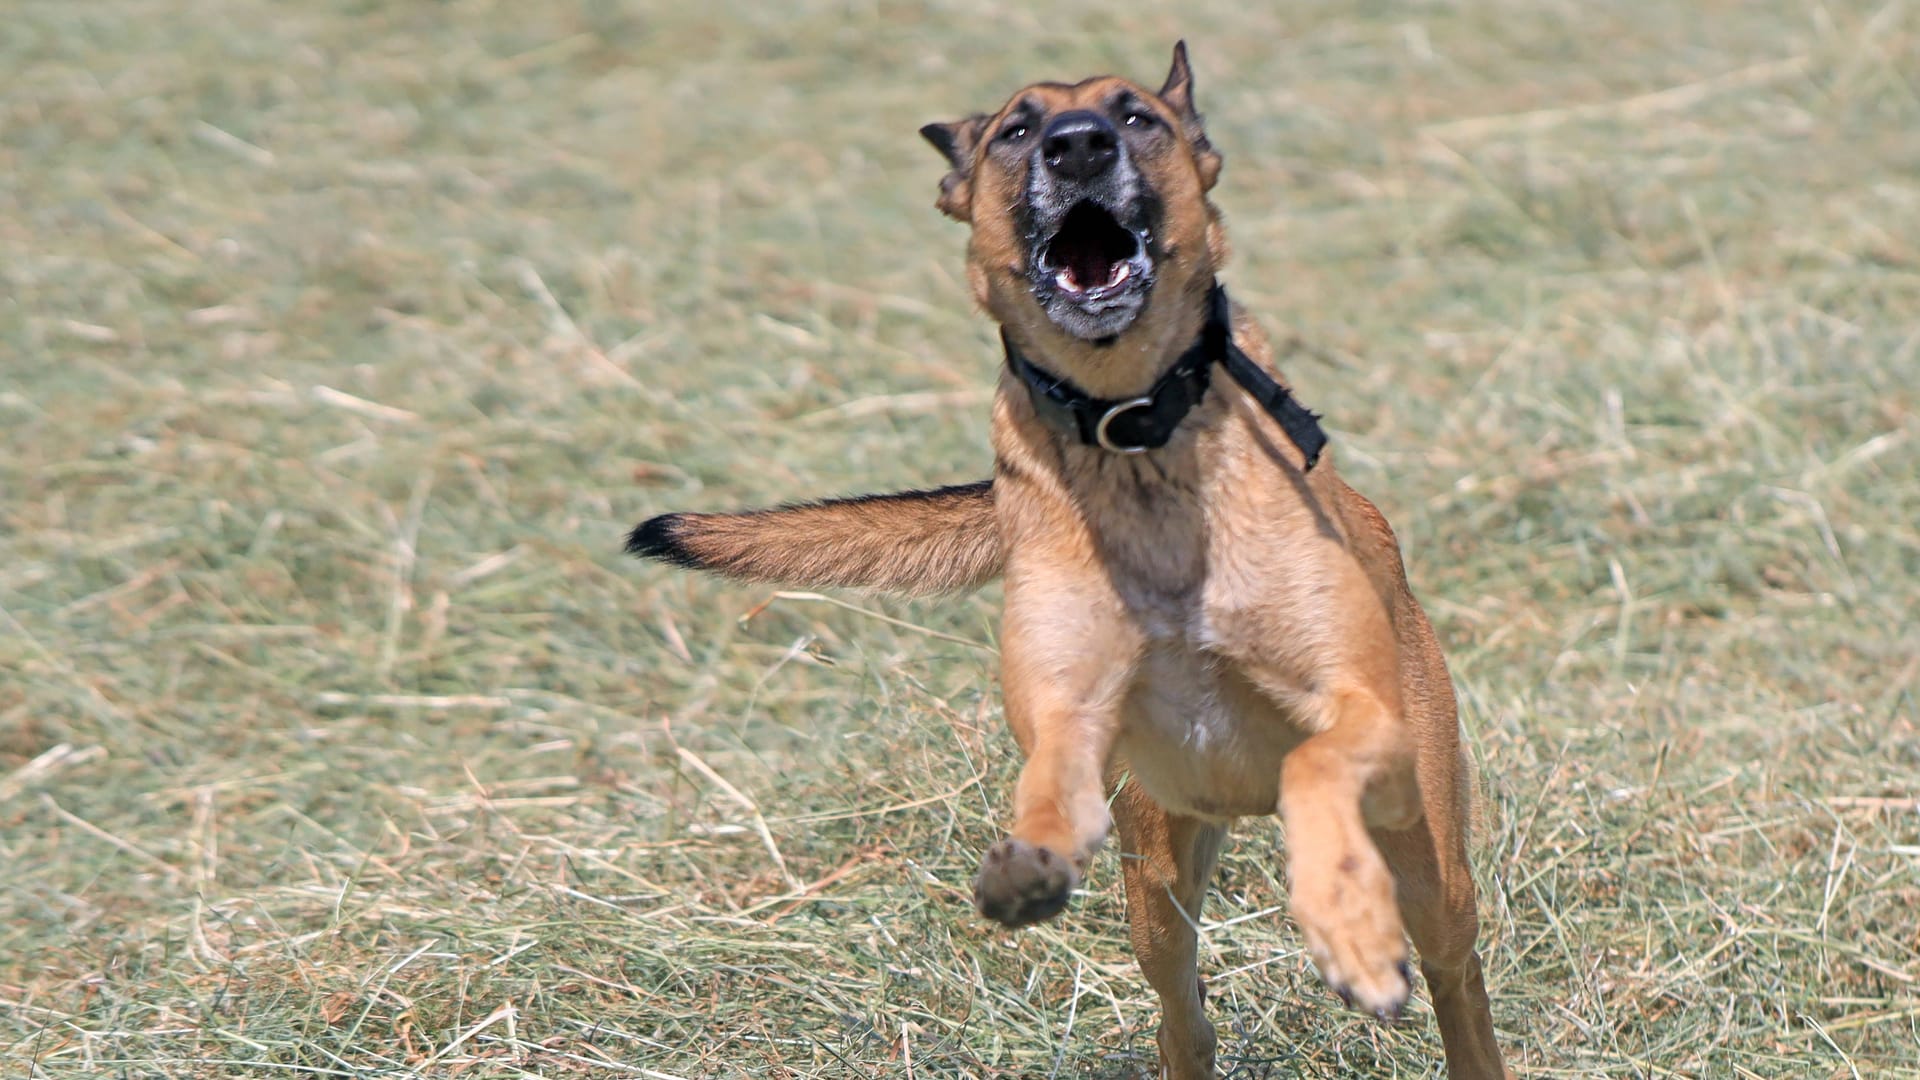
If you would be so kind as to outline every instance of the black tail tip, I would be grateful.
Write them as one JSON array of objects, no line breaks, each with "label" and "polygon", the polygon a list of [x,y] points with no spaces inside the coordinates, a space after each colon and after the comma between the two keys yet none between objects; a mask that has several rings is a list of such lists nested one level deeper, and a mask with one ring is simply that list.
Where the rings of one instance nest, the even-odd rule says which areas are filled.
[{"label": "black tail tip", "polygon": [[637,557],[656,559],[684,568],[699,569],[702,563],[684,545],[679,535],[683,514],[666,514],[651,518],[635,527],[628,536],[625,548],[626,552]]}]

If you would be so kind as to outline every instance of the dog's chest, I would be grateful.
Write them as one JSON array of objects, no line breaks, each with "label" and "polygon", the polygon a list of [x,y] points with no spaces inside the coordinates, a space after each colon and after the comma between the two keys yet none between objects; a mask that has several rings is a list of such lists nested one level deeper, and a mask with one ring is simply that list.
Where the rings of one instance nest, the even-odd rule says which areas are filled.
[{"label": "dog's chest", "polygon": [[1160,804],[1176,812],[1209,819],[1273,813],[1277,806],[1281,758],[1303,737],[1292,717],[1248,679],[1230,643],[1244,639],[1244,612],[1206,602],[1203,589],[1181,598],[1153,594],[1128,601],[1149,638],[1124,710],[1117,749],[1138,781]]},{"label": "dog's chest", "polygon": [[1088,516],[1102,563],[1125,608],[1157,637],[1180,636],[1190,615],[1198,608],[1209,556],[1202,511],[1185,492],[1166,491],[1157,499],[1140,498],[1130,491]]},{"label": "dog's chest", "polygon": [[1276,809],[1281,759],[1303,736],[1290,713],[1257,688],[1246,672],[1266,664],[1274,650],[1275,592],[1291,586],[1285,573],[1258,559],[1261,538],[1232,534],[1210,517],[1197,485],[1141,484],[1139,498],[1112,488],[1089,517],[1108,577],[1128,618],[1144,635],[1143,650],[1125,706],[1116,750],[1148,793],[1169,810],[1209,819],[1268,813]]},{"label": "dog's chest", "polygon": [[1277,806],[1281,759],[1301,738],[1300,730],[1273,701],[1256,689],[1230,657],[1185,640],[1167,639],[1151,643],[1142,658],[1135,683],[1125,705],[1116,750],[1148,793],[1169,810],[1198,817],[1222,818],[1273,813]]}]

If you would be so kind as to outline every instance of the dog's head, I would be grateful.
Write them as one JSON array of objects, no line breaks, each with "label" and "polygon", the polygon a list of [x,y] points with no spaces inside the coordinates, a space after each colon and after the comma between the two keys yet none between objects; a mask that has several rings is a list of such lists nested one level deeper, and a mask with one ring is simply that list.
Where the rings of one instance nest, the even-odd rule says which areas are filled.
[{"label": "dog's head", "polygon": [[1206,195],[1217,180],[1222,160],[1209,144],[1194,106],[1192,77],[1183,42],[1175,47],[1171,72],[1157,93],[1115,76],[1092,78],[1076,84],[1038,83],[1017,92],[997,113],[923,127],[920,133],[947,157],[952,169],[941,182],[940,210],[972,227],[969,255],[970,276],[977,298],[1004,325],[1040,330],[1042,320],[1075,340],[1109,345],[1136,326],[1159,293],[1178,297],[1207,282],[1224,254],[1224,239]]}]

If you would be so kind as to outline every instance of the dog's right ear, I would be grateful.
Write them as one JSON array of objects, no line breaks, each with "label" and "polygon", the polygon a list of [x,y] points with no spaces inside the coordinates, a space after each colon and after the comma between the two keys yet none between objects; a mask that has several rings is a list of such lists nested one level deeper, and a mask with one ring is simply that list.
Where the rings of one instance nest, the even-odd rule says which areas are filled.
[{"label": "dog's right ear", "polygon": [[990,118],[984,115],[975,115],[959,121],[928,124],[919,129],[920,134],[944,156],[952,168],[941,181],[941,193],[935,204],[939,210],[958,221],[965,222],[970,219],[972,165],[976,148]]}]

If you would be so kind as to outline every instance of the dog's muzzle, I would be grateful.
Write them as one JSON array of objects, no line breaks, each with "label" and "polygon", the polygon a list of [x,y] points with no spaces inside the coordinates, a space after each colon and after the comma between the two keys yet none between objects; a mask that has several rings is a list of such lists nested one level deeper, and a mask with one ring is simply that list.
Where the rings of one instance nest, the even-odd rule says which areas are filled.
[{"label": "dog's muzzle", "polygon": [[1044,130],[1029,175],[1028,199],[1034,245],[1028,257],[1032,293],[1052,322],[1074,336],[1095,341],[1110,338],[1127,329],[1142,310],[1153,281],[1154,261],[1150,252],[1151,224],[1146,219],[1142,180],[1111,122],[1097,113],[1076,110],[1053,118]]}]

